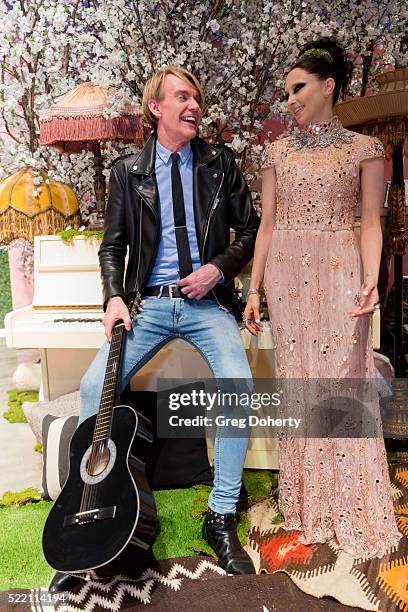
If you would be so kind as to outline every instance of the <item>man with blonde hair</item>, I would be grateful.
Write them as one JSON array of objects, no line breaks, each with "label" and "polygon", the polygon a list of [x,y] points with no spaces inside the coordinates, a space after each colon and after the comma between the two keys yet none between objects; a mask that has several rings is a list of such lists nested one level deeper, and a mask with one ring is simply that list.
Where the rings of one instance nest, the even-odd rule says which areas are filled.
[{"label": "man with blonde hair", "polygon": [[[173,66],[169,66],[155,73],[145,85],[142,112],[154,131],[139,154],[122,157],[114,164],[110,176],[104,238],[99,253],[106,313],[104,320],[106,335],[109,341],[115,321],[123,320],[127,331],[121,374],[121,388],[125,387],[133,375],[172,338],[183,338],[198,349],[211,368],[217,381],[236,379],[248,389],[253,381],[234,313],[234,277],[252,259],[259,219],[252,205],[250,192],[230,150],[223,146],[211,145],[196,136],[205,102],[202,89],[196,77],[189,71]],[[202,533],[218,555],[220,566],[230,574],[255,573],[251,559],[243,549],[236,534],[235,512],[241,485],[242,473],[249,435],[245,431],[239,439],[218,432],[215,439],[214,482]],[[106,341],[81,382],[81,405],[80,422],[98,411],[109,347]],[[132,293],[143,295],[141,316],[131,320],[123,298]],[[53,591],[64,582],[55,577]],[[235,240],[230,244],[230,227],[235,230]],[[124,280],[125,258],[128,248],[128,264]]]}]

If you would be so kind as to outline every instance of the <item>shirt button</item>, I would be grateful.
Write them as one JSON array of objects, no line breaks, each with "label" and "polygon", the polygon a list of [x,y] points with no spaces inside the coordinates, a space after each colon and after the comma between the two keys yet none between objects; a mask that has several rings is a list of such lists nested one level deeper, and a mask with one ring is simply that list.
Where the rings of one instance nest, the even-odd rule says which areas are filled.
[{"label": "shirt button", "polygon": [[138,188],[141,192],[143,190],[143,186],[139,186]]},{"label": "shirt button", "polygon": [[212,155],[216,155],[216,151],[212,151]]},{"label": "shirt button", "polygon": [[214,173],[213,176],[215,178],[217,178],[218,174],[216,173]]},{"label": "shirt button", "polygon": [[133,168],[133,170],[136,170],[138,166],[136,164]]}]

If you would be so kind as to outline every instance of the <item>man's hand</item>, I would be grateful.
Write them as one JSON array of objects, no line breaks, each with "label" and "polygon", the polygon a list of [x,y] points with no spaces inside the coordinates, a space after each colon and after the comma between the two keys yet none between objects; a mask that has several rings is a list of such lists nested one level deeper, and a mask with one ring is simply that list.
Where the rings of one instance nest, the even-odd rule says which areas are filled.
[{"label": "man's hand", "polygon": [[181,287],[182,293],[186,295],[190,299],[194,298],[198,300],[204,296],[215,286],[222,276],[221,272],[214,264],[209,263],[202,266],[184,278],[179,280],[176,284]]},{"label": "man's hand", "polygon": [[132,327],[131,321],[128,309],[125,304],[123,300],[120,296],[114,296],[109,299],[103,322],[105,327],[105,334],[109,342],[111,341],[112,333],[112,329],[116,321],[123,320],[126,330],[130,331]]}]

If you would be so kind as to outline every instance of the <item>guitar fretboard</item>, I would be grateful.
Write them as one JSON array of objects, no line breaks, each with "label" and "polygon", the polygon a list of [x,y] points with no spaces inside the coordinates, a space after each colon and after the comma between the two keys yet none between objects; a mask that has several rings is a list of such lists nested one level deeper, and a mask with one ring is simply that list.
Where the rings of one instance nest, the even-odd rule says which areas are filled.
[{"label": "guitar fretboard", "polygon": [[112,331],[112,338],[107,363],[101,399],[94,432],[93,441],[94,443],[107,440],[109,438],[113,409],[116,397],[122,345],[124,337],[125,328],[123,322],[118,322],[114,327]]}]

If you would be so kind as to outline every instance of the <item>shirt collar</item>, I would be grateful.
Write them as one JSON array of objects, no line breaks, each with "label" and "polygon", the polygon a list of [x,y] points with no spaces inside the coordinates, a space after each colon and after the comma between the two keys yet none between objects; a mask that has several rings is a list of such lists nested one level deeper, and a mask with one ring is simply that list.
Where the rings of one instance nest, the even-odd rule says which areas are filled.
[{"label": "shirt collar", "polygon": [[[166,148],[157,140],[156,143],[156,155],[158,155],[163,162],[167,165],[171,156],[172,152]],[[186,145],[177,151],[181,159],[180,163],[183,164],[187,163],[189,161],[192,151],[190,141]]]}]

